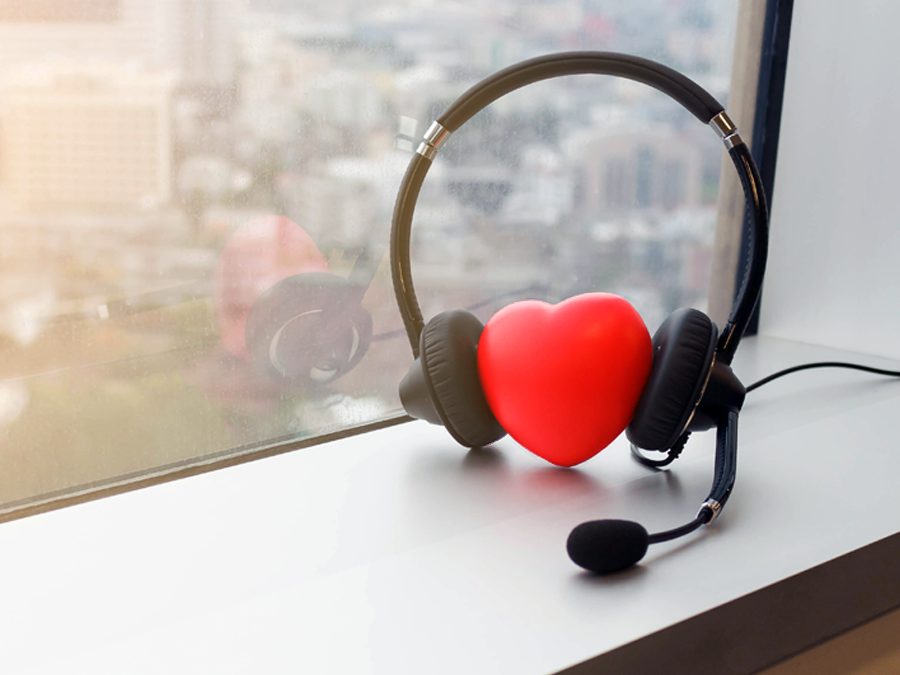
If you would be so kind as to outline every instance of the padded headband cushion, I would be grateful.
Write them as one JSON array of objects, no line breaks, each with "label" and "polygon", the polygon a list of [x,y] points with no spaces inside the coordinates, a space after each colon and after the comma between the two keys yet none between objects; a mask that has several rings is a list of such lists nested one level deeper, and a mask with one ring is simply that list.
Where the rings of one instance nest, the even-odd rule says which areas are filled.
[{"label": "padded headband cushion", "polygon": [[483,325],[475,316],[465,310],[453,310],[437,315],[428,322],[421,336],[420,349],[422,364],[433,403],[445,427],[458,442],[467,447],[476,447],[490,444],[507,434],[491,412],[482,390],[478,376],[476,352]]},{"label": "padded headband cushion", "polygon": [[627,431],[627,438],[638,447],[649,450],[667,450],[672,447],[684,429],[701,396],[712,362],[717,338],[717,326],[703,313],[694,309],[679,309],[668,317],[654,334],[653,341],[654,361],[652,371]]}]

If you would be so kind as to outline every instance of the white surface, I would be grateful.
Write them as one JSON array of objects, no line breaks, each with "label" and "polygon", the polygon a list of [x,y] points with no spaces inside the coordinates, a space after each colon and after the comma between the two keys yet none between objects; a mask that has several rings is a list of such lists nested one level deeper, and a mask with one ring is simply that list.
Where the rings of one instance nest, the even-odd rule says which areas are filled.
[{"label": "white surface", "polygon": [[[603,516],[636,519],[654,532],[690,520],[708,490],[712,471],[713,433],[699,435],[670,472],[652,473],[633,462],[622,439],[577,470],[554,469],[506,439],[494,450],[467,454],[442,429],[417,422],[0,525],[0,651],[3,673],[489,673],[547,673],[580,662],[900,530],[899,458],[895,429],[900,383],[844,370],[796,374],[751,394],[742,413],[738,486],[722,518],[702,535],[653,547],[643,563],[630,572],[605,579],[582,574],[568,559],[563,545],[572,526]],[[771,339],[750,339],[740,349],[735,371],[747,383],[779,368],[804,361],[857,356]]]},{"label": "white surface", "polygon": [[900,212],[897,205],[900,182],[900,137],[893,128],[900,111],[900,88],[896,85],[900,46],[896,31],[900,21],[900,3],[871,0],[798,0],[794,4],[782,122],[772,209],[772,226],[769,265],[763,297],[760,333],[900,359],[900,264],[896,264],[900,242]]}]

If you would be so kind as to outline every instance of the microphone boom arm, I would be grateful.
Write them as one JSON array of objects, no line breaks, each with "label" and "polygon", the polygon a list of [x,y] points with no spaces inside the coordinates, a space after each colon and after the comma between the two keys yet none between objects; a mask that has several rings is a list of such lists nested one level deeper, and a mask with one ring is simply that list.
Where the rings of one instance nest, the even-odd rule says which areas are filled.
[{"label": "microphone boom arm", "polygon": [[736,479],[737,457],[738,409],[729,409],[723,413],[723,417],[718,424],[715,461],[715,470],[712,488],[707,498],[701,506],[698,517],[707,514],[709,518],[706,523],[711,523],[719,514],[730,496]]},{"label": "microphone boom arm", "polygon": [[730,409],[724,412],[717,427],[717,437],[714,478],[710,492],[694,520],[677,528],[649,535],[648,544],[660,543],[684,536],[704,525],[710,524],[718,516],[731,494],[736,478],[738,413],[738,409]]}]

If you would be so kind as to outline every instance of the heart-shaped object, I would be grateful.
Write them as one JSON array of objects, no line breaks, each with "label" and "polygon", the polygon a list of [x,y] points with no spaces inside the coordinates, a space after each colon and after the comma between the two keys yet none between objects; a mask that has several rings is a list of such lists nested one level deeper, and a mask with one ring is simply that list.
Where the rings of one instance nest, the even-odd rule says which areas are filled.
[{"label": "heart-shaped object", "polygon": [[588,293],[573,297],[555,305],[535,300],[517,302],[500,310],[487,323],[480,338],[477,353],[479,377],[490,409],[503,427],[516,441],[535,454],[556,465],[570,467],[591,458],[611,443],[629,424],[651,370],[653,358],[651,338],[645,324],[633,306],[621,297],[607,293]]}]

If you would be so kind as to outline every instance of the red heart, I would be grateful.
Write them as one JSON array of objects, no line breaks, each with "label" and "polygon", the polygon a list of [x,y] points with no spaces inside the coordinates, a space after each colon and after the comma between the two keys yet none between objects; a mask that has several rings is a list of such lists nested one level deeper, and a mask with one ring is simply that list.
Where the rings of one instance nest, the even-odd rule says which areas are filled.
[{"label": "red heart", "polygon": [[653,357],[651,338],[638,312],[623,298],[609,293],[589,293],[576,296],[555,305],[535,300],[522,301],[503,308],[487,322],[479,342],[477,356],[480,380],[491,410],[502,426],[515,440],[535,454],[556,465],[573,466],[592,457],[612,442],[628,426],[650,373]]}]

